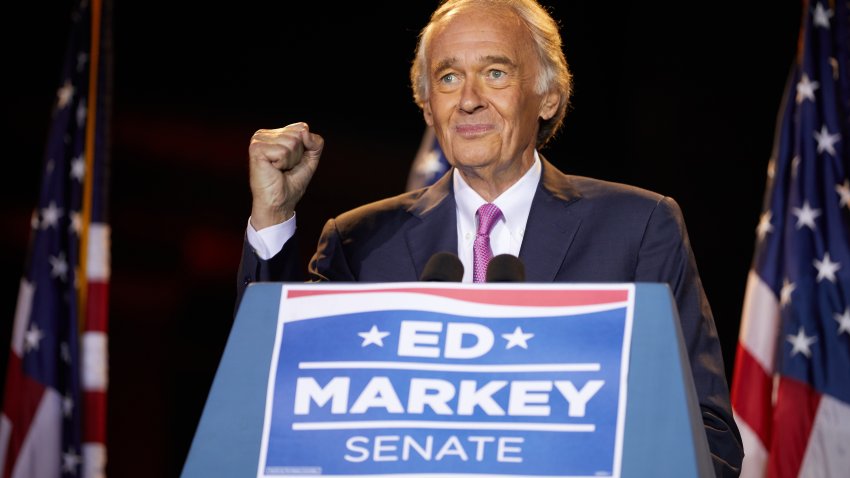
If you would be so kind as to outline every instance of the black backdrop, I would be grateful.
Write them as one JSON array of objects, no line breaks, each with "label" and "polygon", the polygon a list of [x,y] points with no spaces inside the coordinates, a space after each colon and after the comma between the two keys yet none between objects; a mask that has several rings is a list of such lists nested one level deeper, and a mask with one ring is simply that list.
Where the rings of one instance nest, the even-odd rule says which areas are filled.
[{"label": "black backdrop", "polygon": [[[425,126],[409,92],[407,76],[416,36],[436,2],[229,2],[117,3],[114,8],[114,110],[110,209],[113,230],[110,341],[109,475],[125,477],[176,476],[181,469],[231,324],[239,250],[250,208],[246,147],[253,131],[305,120],[327,140],[322,164],[299,210],[299,233],[309,250],[326,218],[360,204],[401,192]],[[590,0],[546,2],[560,21],[568,60],[575,75],[575,92],[564,130],[543,154],[567,172],[634,184],[671,196],[681,204],[724,347],[727,372],[731,377],[741,306],[772,144],[775,118],[796,45],[800,11],[799,2],[634,2],[628,7]],[[70,0],[59,6],[17,1],[7,6],[2,35],[5,67],[4,160],[0,246],[0,340],[7,345],[27,245],[30,214],[36,200],[44,145],[67,36]],[[5,375],[6,346],[0,364]]]}]

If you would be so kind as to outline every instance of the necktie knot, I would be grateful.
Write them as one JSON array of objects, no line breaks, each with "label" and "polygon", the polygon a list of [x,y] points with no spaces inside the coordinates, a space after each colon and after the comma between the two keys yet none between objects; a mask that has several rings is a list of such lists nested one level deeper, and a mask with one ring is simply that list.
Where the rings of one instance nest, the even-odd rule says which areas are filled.
[{"label": "necktie knot", "polygon": [[501,210],[495,204],[487,203],[480,207],[477,212],[479,221],[477,234],[488,236],[497,221],[501,218],[502,214]]},{"label": "necktie knot", "polygon": [[491,247],[489,234],[496,223],[502,216],[501,210],[494,204],[490,203],[486,203],[479,208],[477,212],[478,218],[478,224],[477,235],[473,245],[473,278],[474,282],[484,282],[486,279],[486,273],[488,264],[493,255]]}]

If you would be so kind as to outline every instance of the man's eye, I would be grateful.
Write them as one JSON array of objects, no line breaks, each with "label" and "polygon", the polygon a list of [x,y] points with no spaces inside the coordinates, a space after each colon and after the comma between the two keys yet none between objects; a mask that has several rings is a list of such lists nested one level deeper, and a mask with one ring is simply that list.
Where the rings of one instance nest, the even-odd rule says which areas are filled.
[{"label": "man's eye", "polygon": [[440,82],[445,84],[449,84],[453,83],[457,81],[457,77],[454,73],[450,73],[445,75],[440,78]]},{"label": "man's eye", "polygon": [[494,69],[489,71],[489,77],[493,79],[500,79],[504,78],[507,74],[503,71]]}]

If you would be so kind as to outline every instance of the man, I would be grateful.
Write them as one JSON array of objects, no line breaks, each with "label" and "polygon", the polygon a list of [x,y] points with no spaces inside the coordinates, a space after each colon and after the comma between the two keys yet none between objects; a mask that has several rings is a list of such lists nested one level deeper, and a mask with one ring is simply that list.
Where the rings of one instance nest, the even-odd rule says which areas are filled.
[{"label": "man", "polygon": [[[743,453],[739,433],[732,417],[720,348],[710,308],[702,288],[680,210],[673,200],[642,189],[562,174],[536,152],[556,133],[565,115],[571,84],[556,22],[533,0],[449,0],[438,8],[422,32],[411,74],[415,98],[423,111],[426,123],[434,128],[443,151],[454,169],[431,187],[363,206],[327,222],[309,268],[310,279],[349,281],[417,281],[428,259],[437,252],[456,252],[464,265],[464,281],[480,280],[476,273],[491,254],[511,253],[523,261],[528,282],[667,282],[671,287],[677,304],[717,476],[738,476]],[[318,164],[324,142],[304,124],[300,123],[273,130],[259,130],[249,146],[252,209],[239,277],[240,295],[250,281],[298,280],[294,212]],[[491,250],[481,257],[476,226],[485,220],[494,220],[489,234]]]}]

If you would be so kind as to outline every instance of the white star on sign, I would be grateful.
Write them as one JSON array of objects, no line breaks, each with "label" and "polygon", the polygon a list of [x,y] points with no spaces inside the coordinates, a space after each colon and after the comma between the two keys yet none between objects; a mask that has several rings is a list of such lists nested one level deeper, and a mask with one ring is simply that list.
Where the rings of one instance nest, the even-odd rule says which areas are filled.
[{"label": "white star on sign", "polygon": [[364,339],[360,347],[366,347],[367,345],[374,344],[383,347],[383,339],[389,335],[389,332],[383,332],[378,330],[377,326],[373,325],[368,332],[361,332],[357,334]]},{"label": "white star on sign", "polygon": [[796,289],[796,285],[785,278],[783,282],[782,288],[780,292],[780,308],[791,303],[791,296],[792,292]]},{"label": "white star on sign", "polygon": [[815,220],[818,217],[822,214],[821,210],[811,208],[808,201],[804,201],[803,208],[792,208],[792,212],[797,218],[796,228],[800,229],[805,226],[813,230],[816,229]]},{"label": "white star on sign", "polygon": [[838,332],[839,336],[843,331],[850,335],[850,307],[847,307],[843,314],[834,314],[835,320],[839,322],[839,327]]},{"label": "white star on sign", "polygon": [[840,195],[840,202],[839,207],[849,206],[847,207],[850,208],[850,180],[845,179],[844,184],[836,185],[835,188],[836,192]]},{"label": "white star on sign", "polygon": [[834,14],[831,9],[824,9],[823,5],[819,1],[816,6],[814,11],[813,24],[816,26],[825,28],[829,29],[830,25],[829,23],[830,19]]},{"label": "white star on sign", "polygon": [[44,337],[43,332],[39,329],[35,323],[31,323],[30,329],[25,332],[24,343],[24,348],[25,352],[38,349],[40,342]]},{"label": "white star on sign", "polygon": [[795,100],[798,104],[807,99],[813,101],[815,101],[814,91],[819,88],[819,81],[811,82],[807,74],[804,72],[801,79],[796,86],[797,95]]},{"label": "white star on sign", "polygon": [[70,81],[71,80],[66,80],[63,86],[58,89],[57,93],[57,97],[58,101],[57,106],[59,109],[63,109],[71,100],[73,97],[74,92],[74,88]]},{"label": "white star on sign", "polygon": [[51,201],[47,208],[42,209],[42,217],[41,226],[44,230],[52,226],[58,226],[58,220],[63,214],[62,210],[56,206],[55,202]]},{"label": "white star on sign", "polygon": [[840,140],[841,136],[839,133],[834,134],[830,134],[826,126],[827,125],[822,125],[820,132],[815,132],[814,136],[817,142],[817,152],[821,153],[825,151],[833,157],[837,154],[833,145]]},{"label": "white star on sign", "polygon": [[523,333],[521,327],[517,326],[512,334],[500,334],[506,341],[507,339],[506,349],[510,349],[514,347],[514,346],[518,346],[524,349],[528,349],[527,341],[535,336],[531,333]]},{"label": "white star on sign", "polygon": [[772,212],[769,210],[762,214],[760,218],[759,223],[756,229],[759,241],[763,240],[768,233],[773,232],[773,227],[771,223],[772,216]]},{"label": "white star on sign", "polygon": [[813,262],[818,271],[817,282],[819,282],[825,278],[832,282],[836,281],[835,273],[840,267],[840,263],[834,262],[832,263],[828,252],[825,252],[823,260],[819,260],[815,259]]},{"label": "white star on sign", "polygon": [[787,335],[787,339],[792,345],[791,357],[792,357],[798,353],[803,353],[807,358],[811,358],[811,351],[810,347],[818,338],[814,336],[806,336],[803,328],[801,325],[798,332],[796,335]]}]

